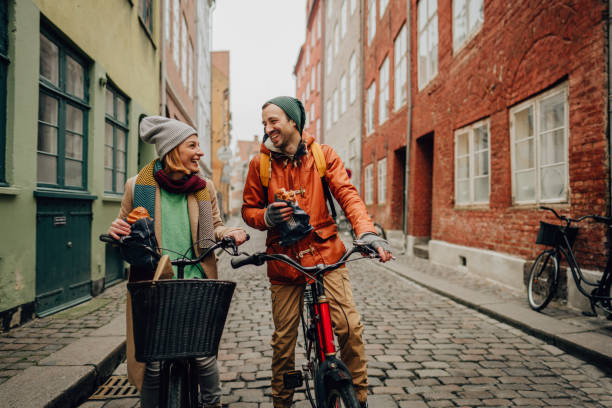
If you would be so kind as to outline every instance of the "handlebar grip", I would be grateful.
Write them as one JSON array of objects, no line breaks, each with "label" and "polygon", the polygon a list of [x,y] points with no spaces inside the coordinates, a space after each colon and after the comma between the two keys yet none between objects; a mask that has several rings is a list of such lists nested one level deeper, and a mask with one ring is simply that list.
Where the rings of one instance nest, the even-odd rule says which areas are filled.
[{"label": "handlebar grip", "polygon": [[235,269],[239,268],[246,265],[256,265],[258,266],[263,264],[263,260],[261,260],[257,254],[253,254],[255,255],[248,255],[232,258],[230,262],[232,267]]},{"label": "handlebar grip", "polygon": [[99,236],[99,240],[103,242],[114,244],[120,243],[119,242],[119,241],[114,239],[113,237],[108,234],[102,234]]}]

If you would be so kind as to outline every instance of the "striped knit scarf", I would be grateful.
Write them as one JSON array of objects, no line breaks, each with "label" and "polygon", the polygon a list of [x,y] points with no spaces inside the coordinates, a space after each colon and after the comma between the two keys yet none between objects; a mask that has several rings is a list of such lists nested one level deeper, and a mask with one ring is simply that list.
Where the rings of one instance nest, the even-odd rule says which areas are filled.
[{"label": "striped knit scarf", "polygon": [[[159,159],[155,159],[143,168],[138,174],[135,184],[133,198],[133,207],[144,206],[152,216],[155,214],[155,204],[156,190],[160,188],[154,176],[155,166]],[[193,193],[198,205],[199,212],[198,217],[198,230],[197,239],[199,248],[206,248],[210,246],[214,243],[214,228],[212,214],[212,204],[209,189],[205,187]],[[160,247],[163,244],[159,242]]]}]

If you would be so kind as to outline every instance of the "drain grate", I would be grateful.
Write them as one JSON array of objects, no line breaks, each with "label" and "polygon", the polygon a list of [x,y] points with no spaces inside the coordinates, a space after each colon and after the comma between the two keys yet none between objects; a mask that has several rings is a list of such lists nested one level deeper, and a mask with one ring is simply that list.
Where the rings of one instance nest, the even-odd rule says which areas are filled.
[{"label": "drain grate", "polygon": [[92,400],[118,399],[119,398],[132,398],[140,396],[138,390],[128,382],[127,376],[119,376],[115,375],[110,377],[104,384],[99,387],[96,391],[89,399]]}]

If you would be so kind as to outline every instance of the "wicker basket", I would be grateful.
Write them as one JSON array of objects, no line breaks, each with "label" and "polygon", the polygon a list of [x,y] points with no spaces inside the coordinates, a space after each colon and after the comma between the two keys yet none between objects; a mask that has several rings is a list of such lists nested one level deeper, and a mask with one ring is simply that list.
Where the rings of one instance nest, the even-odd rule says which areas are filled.
[{"label": "wicker basket", "polygon": [[136,361],[142,362],[180,358],[208,356],[216,355],[235,287],[235,282],[212,280],[167,280],[139,282],[128,284],[132,305]]},{"label": "wicker basket", "polygon": [[[564,243],[562,230],[564,227],[560,225],[552,224],[540,221],[540,226],[536,240],[536,244],[551,246],[561,245]],[[569,227],[567,230],[567,235],[570,246],[573,247],[578,231],[578,227]]]}]

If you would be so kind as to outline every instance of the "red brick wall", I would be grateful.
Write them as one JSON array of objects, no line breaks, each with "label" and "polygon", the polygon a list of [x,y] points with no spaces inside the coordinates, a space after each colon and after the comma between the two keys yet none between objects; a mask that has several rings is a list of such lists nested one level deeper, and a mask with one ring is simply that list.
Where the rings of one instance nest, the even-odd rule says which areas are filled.
[{"label": "red brick wall", "polygon": [[[362,167],[374,164],[373,178],[374,204],[368,206],[368,212],[387,229],[401,229],[403,217],[403,174],[396,150],[401,149],[406,146],[407,120],[407,104],[396,111],[393,105],[394,97],[393,71],[394,61],[394,40],[406,20],[406,0],[389,1],[389,3],[383,15],[378,17],[376,34],[371,43],[367,44],[368,16],[368,1],[364,5],[365,9],[364,58],[363,127],[362,154]],[[389,59],[390,112],[389,117],[382,125],[377,125],[378,119],[379,69],[387,55]],[[368,137],[365,129],[366,115],[367,90],[374,79],[376,83],[376,107],[374,111],[374,132]],[[381,205],[377,189],[377,161],[387,156],[387,196]],[[363,196],[364,188],[364,172],[362,171],[361,190]]]},{"label": "red brick wall", "polygon": [[[456,244],[488,249],[532,259],[539,249],[534,244],[539,222],[545,214],[536,206],[512,205],[512,191],[509,121],[510,108],[566,80],[569,88],[569,202],[552,206],[564,214],[578,216],[588,213],[606,214],[609,206],[609,178],[607,128],[607,85],[605,3],[585,0],[540,2],[517,0],[509,2],[485,1],[483,27],[457,53],[453,55],[451,0],[438,0],[439,49],[438,74],[424,89],[418,91],[416,64],[412,66],[413,116],[411,158],[409,234],[418,236],[427,231],[423,222],[426,172],[416,139],[433,132],[433,192],[431,200],[431,237]],[[484,118],[490,118],[490,205],[460,209],[454,206],[454,130]],[[364,166],[371,160],[373,150],[378,155],[384,152],[382,139],[388,137],[388,152],[400,145],[405,133],[404,118],[397,118],[393,123],[377,131],[375,144],[368,137],[364,144]],[[576,247],[587,252],[583,259],[589,264],[601,262],[604,242],[603,229],[585,223]],[[366,47],[366,89],[376,72],[376,64],[380,63],[388,50],[386,32],[375,37],[375,47]],[[411,48],[413,62],[417,57],[417,0],[411,0]],[[388,227],[393,225],[389,209],[377,209]],[[395,32],[394,18],[400,19],[399,13],[392,17],[390,32]]]}]

